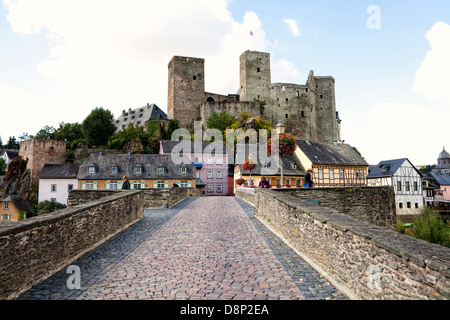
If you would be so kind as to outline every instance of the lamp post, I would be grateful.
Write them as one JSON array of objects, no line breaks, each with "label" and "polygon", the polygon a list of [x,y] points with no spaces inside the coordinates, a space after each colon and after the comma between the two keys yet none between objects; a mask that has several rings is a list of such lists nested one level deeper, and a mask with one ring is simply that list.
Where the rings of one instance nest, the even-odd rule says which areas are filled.
[{"label": "lamp post", "polygon": [[[280,164],[280,174],[281,172],[280,185],[282,189],[284,186],[283,168],[282,156],[281,151],[279,155],[281,157],[279,158]],[[276,127],[276,129],[278,136],[285,133],[285,127],[282,123],[280,120]],[[278,142],[279,144],[279,141]]]}]

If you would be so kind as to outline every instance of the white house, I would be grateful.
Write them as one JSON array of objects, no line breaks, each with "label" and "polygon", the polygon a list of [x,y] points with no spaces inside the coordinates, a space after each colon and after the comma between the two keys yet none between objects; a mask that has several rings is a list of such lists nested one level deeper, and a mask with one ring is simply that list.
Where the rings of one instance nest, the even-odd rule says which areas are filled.
[{"label": "white house", "polygon": [[78,188],[78,182],[77,175],[79,166],[71,164],[45,164],[39,176],[39,185],[38,202],[42,202],[46,200],[60,203],[68,206],[68,196],[70,190]]},{"label": "white house", "polygon": [[368,185],[371,186],[392,186],[394,189],[396,205],[397,205],[397,215],[410,215],[419,214],[424,204],[422,185],[422,175],[411,163],[407,158],[383,161],[382,161],[371,169],[367,177]]},{"label": "white house", "polygon": [[3,158],[6,164],[9,165],[13,159],[19,156],[19,150],[6,149],[4,150],[0,150],[0,157]]}]

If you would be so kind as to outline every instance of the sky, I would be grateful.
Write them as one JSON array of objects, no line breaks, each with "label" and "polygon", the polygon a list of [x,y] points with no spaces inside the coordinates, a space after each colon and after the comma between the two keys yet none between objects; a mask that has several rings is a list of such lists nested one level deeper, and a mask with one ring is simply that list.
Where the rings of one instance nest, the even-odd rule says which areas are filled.
[{"label": "sky", "polygon": [[257,0],[170,0],[160,1],[138,0],[0,0],[0,136],[5,144],[11,135],[17,138],[25,133],[33,135],[46,125],[58,127],[60,123],[81,122],[96,106],[108,109],[117,117],[125,110],[153,103],[167,111],[168,62],[175,55],[205,58],[205,91],[223,94],[236,93],[239,87],[239,55],[247,50],[270,52],[272,81],[305,84],[310,69],[318,76],[333,76],[336,81],[336,106],[341,119],[341,139],[358,149],[369,164],[390,159],[407,158],[415,165],[435,164],[444,146],[450,151],[450,0],[415,1],[411,0],[315,0],[279,1]]}]

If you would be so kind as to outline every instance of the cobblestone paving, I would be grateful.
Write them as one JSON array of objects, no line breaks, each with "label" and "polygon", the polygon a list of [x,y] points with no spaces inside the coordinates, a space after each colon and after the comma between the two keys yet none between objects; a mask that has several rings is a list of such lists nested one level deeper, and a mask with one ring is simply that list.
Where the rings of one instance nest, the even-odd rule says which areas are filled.
[{"label": "cobblestone paving", "polygon": [[68,289],[66,283],[69,275],[65,269],[24,294],[19,299],[83,299],[90,300],[103,299],[107,300],[164,299],[170,300],[179,299],[248,300],[252,299],[263,300],[346,299],[343,295],[332,286],[253,216],[253,207],[238,198],[228,197],[188,198],[171,209],[161,210],[146,210],[144,219],[111,239],[111,240],[72,263],[81,269],[81,287],[78,291]]}]

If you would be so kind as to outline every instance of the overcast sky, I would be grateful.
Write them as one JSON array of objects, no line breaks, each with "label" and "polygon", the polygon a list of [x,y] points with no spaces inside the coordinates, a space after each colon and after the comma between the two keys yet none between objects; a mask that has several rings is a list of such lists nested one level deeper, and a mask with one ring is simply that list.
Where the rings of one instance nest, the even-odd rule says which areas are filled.
[{"label": "overcast sky", "polygon": [[304,84],[311,69],[319,76],[332,75],[336,81],[336,102],[342,123],[341,138],[357,148],[371,165],[383,160],[407,157],[416,165],[436,163],[437,156],[445,145],[450,152],[449,118],[450,111],[450,0],[414,1],[399,0],[379,1],[350,0],[282,1],[169,0],[161,1],[137,0],[0,0],[0,136],[5,144],[10,136],[18,137],[24,133],[35,134],[46,125],[57,127],[62,122],[68,123],[81,122],[97,105],[109,109],[117,118],[124,109],[137,108],[152,102],[167,111],[167,66],[172,56],[179,55],[205,58],[206,91],[224,94],[235,93],[239,87],[239,55],[246,50],[258,50],[271,53],[272,82]]}]

